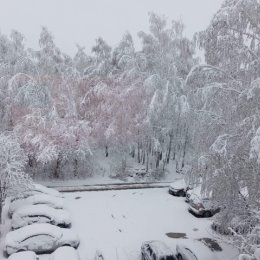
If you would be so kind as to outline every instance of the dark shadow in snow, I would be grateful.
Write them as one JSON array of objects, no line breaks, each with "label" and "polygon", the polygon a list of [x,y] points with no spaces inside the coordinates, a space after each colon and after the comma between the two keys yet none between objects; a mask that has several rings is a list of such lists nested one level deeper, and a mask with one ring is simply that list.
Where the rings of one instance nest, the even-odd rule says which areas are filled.
[{"label": "dark shadow in snow", "polygon": [[222,251],[222,248],[221,247],[215,239],[207,238],[201,238],[196,240],[200,241],[207,246],[210,250],[214,252],[215,251]]},{"label": "dark shadow in snow", "polygon": [[82,198],[79,196],[74,198],[77,200]]},{"label": "dark shadow in snow", "polygon": [[169,232],[171,233],[166,233],[166,237],[167,235],[168,237],[177,239],[180,238],[187,239],[186,234],[187,233],[177,233]]}]

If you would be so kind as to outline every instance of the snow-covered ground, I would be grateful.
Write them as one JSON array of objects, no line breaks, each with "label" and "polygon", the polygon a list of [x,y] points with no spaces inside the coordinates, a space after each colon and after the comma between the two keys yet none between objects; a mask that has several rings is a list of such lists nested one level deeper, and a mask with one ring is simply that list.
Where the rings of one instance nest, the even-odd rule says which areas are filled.
[{"label": "snow-covered ground", "polygon": [[165,175],[158,179],[154,179],[153,176],[149,176],[149,174],[144,176],[138,176],[138,173],[145,173],[145,165],[136,162],[136,160],[128,156],[127,163],[127,171],[131,175],[118,177],[114,176],[114,164],[120,160],[116,154],[112,154],[108,157],[104,157],[103,151],[95,151],[96,160],[98,163],[96,166],[96,168],[94,176],[91,176],[84,179],[67,179],[63,180],[61,179],[41,180],[37,180],[40,184],[50,187],[75,187],[85,185],[92,185],[109,184],[133,182],[137,183],[140,182],[171,182],[181,178],[183,178],[183,174],[178,174],[175,170],[176,168],[175,161],[170,160],[170,163],[166,167]]},{"label": "snow-covered ground", "polygon": [[[156,189],[90,192],[82,192],[66,194],[66,205],[72,216],[72,221],[74,229],[78,232],[81,242],[79,249],[79,253],[82,259],[94,259],[96,250],[102,251],[106,259],[135,260],[139,259],[140,253],[140,249],[142,242],[149,240],[161,240],[166,242],[170,247],[174,249],[178,239],[168,237],[165,233],[185,233],[187,238],[211,238],[214,236],[210,227],[211,219],[198,219],[188,213],[187,209],[188,205],[185,203],[183,198],[175,197],[169,195],[166,188],[161,189]],[[225,260],[236,259],[237,255],[237,251],[228,246],[220,243],[224,250],[220,254],[220,259]]]},{"label": "snow-covered ground", "polygon": [[[97,250],[101,251],[106,259],[135,260],[140,260],[140,249],[143,242],[149,240],[162,240],[174,250],[177,242],[182,240],[167,236],[167,232],[174,236],[179,235],[175,233],[184,233],[185,238],[214,238],[214,235],[210,227],[211,219],[200,219],[196,218],[187,211],[188,205],[184,202],[184,198],[174,197],[168,194],[167,188],[155,189],[122,190],[92,192],[83,192],[69,193],[65,194],[65,207],[70,213],[72,217],[72,224],[73,228],[78,234],[81,242],[78,251],[82,259],[93,259]],[[226,260],[237,259],[237,251],[228,245],[219,242],[224,251],[219,253],[219,259]],[[49,260],[49,255],[41,255],[40,260]],[[2,240],[0,245],[3,246]]]}]

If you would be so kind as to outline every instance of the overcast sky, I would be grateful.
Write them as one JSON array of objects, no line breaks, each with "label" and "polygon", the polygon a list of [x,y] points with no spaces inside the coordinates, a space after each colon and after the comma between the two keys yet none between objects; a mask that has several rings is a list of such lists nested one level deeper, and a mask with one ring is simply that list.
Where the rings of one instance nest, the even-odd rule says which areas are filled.
[{"label": "overcast sky", "polygon": [[148,12],[152,11],[159,14],[164,14],[169,20],[181,18],[186,26],[186,35],[190,37],[197,31],[204,29],[209,23],[213,15],[221,5],[222,0],[0,0],[0,30],[2,33],[9,34],[11,29],[15,29],[23,33],[26,38],[26,46],[37,48],[41,26],[47,26],[54,36],[56,44],[64,51],[72,55],[76,52],[75,44],[77,43],[86,47],[86,51],[89,53],[97,37],[101,36],[112,46],[118,43],[125,31],[129,31],[133,35],[138,49],[140,43],[136,34],[140,30],[148,31]]}]

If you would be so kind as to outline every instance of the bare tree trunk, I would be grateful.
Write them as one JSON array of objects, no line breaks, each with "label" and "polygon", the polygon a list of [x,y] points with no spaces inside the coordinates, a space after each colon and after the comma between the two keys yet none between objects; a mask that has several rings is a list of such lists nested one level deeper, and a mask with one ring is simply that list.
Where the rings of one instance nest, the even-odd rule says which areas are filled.
[{"label": "bare tree trunk", "polygon": [[105,149],[105,155],[107,158],[109,154],[108,153],[108,146],[106,144]]},{"label": "bare tree trunk", "polygon": [[[149,149],[147,149],[146,154],[146,172],[148,172],[149,168]],[[147,148],[149,148],[148,146]]]},{"label": "bare tree trunk", "polygon": [[54,177],[58,179],[60,176],[60,167],[62,158],[61,160],[61,155],[59,152],[56,165],[54,173]]},{"label": "bare tree trunk", "polygon": [[170,139],[168,148],[166,160],[167,160],[167,164],[169,164],[171,152],[172,146],[173,133],[171,132],[169,136],[170,136]]},{"label": "bare tree trunk", "polygon": [[[3,201],[1,197],[0,196],[0,224],[2,224],[2,215]],[[0,233],[1,235],[1,231],[0,229]]]},{"label": "bare tree trunk", "polygon": [[[5,192],[5,188],[2,186],[1,181],[0,179],[0,224],[2,224],[3,217],[2,219],[3,207],[4,200],[5,194],[4,196]],[[0,231],[0,236],[1,234],[1,229]]]},{"label": "bare tree trunk", "polygon": [[144,166],[145,162],[145,152],[143,148],[142,150],[142,163]]},{"label": "bare tree trunk", "polygon": [[159,166],[159,165],[161,154],[162,153],[158,152],[156,154],[156,170]]},{"label": "bare tree trunk", "polygon": [[188,128],[186,129],[185,140],[183,149],[182,164],[182,169],[184,167],[185,163],[185,158],[187,145],[188,139]]},{"label": "bare tree trunk", "polygon": [[180,125],[180,114],[178,115],[177,124],[175,136],[174,143],[173,159],[174,161],[176,158],[176,148],[178,144],[178,137]]},{"label": "bare tree trunk", "polygon": [[74,159],[74,177],[77,177],[78,175],[78,160],[76,159]]},{"label": "bare tree trunk", "polygon": [[37,167],[37,161],[35,157],[36,156],[30,155],[28,155],[28,164],[32,171],[31,170],[33,179],[35,176],[36,171]]},{"label": "bare tree trunk", "polygon": [[132,158],[135,158],[135,146],[133,145],[131,146],[131,150],[130,154]]},{"label": "bare tree trunk", "polygon": [[140,153],[140,144],[138,140],[137,148],[138,152],[137,150],[137,160],[139,164],[141,162]]}]

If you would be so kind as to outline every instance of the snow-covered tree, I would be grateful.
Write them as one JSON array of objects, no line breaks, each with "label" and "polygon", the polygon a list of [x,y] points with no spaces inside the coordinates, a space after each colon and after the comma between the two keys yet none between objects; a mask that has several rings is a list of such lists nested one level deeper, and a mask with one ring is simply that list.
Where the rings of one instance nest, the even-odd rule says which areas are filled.
[{"label": "snow-covered tree", "polygon": [[12,134],[6,132],[0,134],[0,224],[1,222],[2,210],[3,204],[7,196],[16,195],[14,196],[19,196],[19,194],[29,188],[32,182],[28,174],[25,173],[25,167],[27,160],[23,150],[20,146],[16,137]]},{"label": "snow-covered tree", "polygon": [[205,57],[208,64],[221,68],[234,78],[249,83],[260,75],[260,61],[259,57],[260,51],[260,16],[259,18],[260,2],[257,0],[225,0],[218,12],[214,16],[209,27],[204,31],[199,34],[199,40],[201,45],[205,50]]}]

